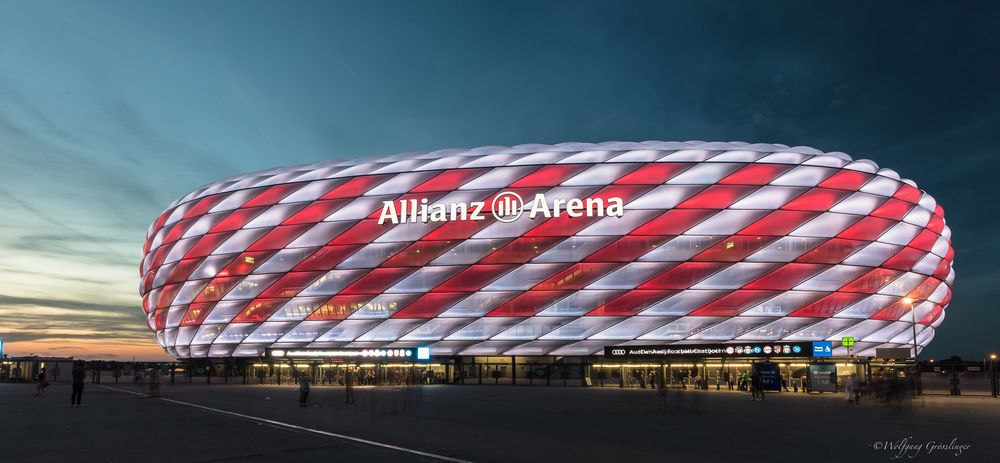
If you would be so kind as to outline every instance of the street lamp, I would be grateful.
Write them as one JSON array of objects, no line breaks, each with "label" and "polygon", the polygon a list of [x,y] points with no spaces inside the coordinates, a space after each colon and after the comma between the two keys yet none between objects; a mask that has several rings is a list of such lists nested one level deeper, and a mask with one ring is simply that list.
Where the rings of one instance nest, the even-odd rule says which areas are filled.
[{"label": "street lamp", "polygon": [[917,334],[916,331],[915,306],[915,300],[910,297],[904,297],[901,302],[910,305],[912,334],[913,338],[912,340],[913,344],[913,354],[916,372],[916,383],[918,396],[921,392],[922,387],[920,379],[921,375],[918,358]]},{"label": "street lamp", "polygon": [[993,353],[990,356],[990,367],[991,383],[992,395],[995,399],[998,395],[998,392],[1000,392],[1000,388],[998,384],[996,368],[996,364],[997,354]]}]

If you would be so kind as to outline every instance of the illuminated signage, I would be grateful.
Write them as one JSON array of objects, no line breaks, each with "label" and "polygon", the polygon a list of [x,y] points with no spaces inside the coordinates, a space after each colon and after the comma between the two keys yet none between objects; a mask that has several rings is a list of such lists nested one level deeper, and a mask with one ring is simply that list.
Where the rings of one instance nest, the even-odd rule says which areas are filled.
[{"label": "illuminated signage", "polygon": [[812,342],[812,357],[828,357],[832,356],[832,343],[829,341],[823,341],[819,342]]},{"label": "illuminated signage", "polygon": [[486,220],[489,215],[501,222],[513,222],[527,212],[530,219],[541,217],[550,218],[563,216],[576,217],[622,217],[624,212],[624,203],[621,197],[601,198],[559,198],[548,201],[544,193],[537,193],[528,205],[517,192],[503,191],[493,196],[488,209],[485,201],[446,203],[429,203],[428,198],[397,201],[384,201],[378,220],[378,225],[387,222],[394,224],[413,223],[442,222],[460,220],[479,221]]},{"label": "illuminated signage", "polygon": [[348,348],[268,348],[265,356],[275,359],[325,359],[332,360],[353,359],[370,361],[393,360],[430,360],[430,347],[417,347],[413,348],[384,348],[370,349]]},{"label": "illuminated signage", "polygon": [[842,337],[842,338],[841,342],[843,346],[848,347],[854,346],[855,342],[855,338],[853,337]]},{"label": "illuminated signage", "polygon": [[807,357],[813,354],[813,343],[807,342],[783,342],[779,343],[710,344],[689,344],[634,346],[605,346],[605,358],[640,359],[699,358],[705,358],[776,357]]}]

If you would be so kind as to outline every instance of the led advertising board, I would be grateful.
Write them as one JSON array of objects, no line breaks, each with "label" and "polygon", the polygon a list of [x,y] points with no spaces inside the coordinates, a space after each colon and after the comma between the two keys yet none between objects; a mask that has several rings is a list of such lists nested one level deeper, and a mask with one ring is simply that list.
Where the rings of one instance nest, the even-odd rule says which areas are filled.
[{"label": "led advertising board", "polygon": [[774,343],[716,344],[651,345],[639,346],[605,346],[604,351],[605,359],[657,359],[680,358],[741,358],[764,357],[811,357],[815,351],[813,342],[777,342]]}]

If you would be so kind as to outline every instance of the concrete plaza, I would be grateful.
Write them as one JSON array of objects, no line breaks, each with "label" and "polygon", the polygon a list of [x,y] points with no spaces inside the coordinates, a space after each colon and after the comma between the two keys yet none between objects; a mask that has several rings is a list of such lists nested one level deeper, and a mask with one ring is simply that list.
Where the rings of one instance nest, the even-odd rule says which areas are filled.
[{"label": "concrete plaza", "polygon": [[162,386],[163,400],[146,398],[140,386],[86,384],[83,408],[69,407],[70,386],[54,383],[42,398],[35,398],[33,384],[0,384],[0,461],[155,462],[444,461],[509,462],[660,461],[824,461],[892,461],[901,451],[880,449],[878,443],[924,445],[928,442],[970,444],[957,457],[954,450],[911,450],[901,459],[921,461],[995,461],[1000,445],[995,429],[1000,417],[1000,398],[923,396],[904,408],[869,401],[857,406],[848,405],[841,395],[769,394],[764,402],[753,402],[745,392],[670,390],[664,398],[658,391],[581,388],[521,388],[506,386],[357,387],[355,405],[344,404],[344,387],[313,386],[308,408],[299,408],[297,387],[184,384]]}]

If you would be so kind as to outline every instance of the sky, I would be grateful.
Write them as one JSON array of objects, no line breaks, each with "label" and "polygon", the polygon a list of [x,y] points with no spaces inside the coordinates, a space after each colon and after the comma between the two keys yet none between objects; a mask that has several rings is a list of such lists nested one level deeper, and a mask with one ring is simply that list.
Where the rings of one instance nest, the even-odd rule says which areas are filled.
[{"label": "sky", "polygon": [[968,1],[669,2],[617,1],[398,1],[334,2],[0,0],[0,335],[9,354],[70,355],[86,358],[167,359],[145,326],[138,293],[141,250],[147,227],[174,199],[222,177],[274,166],[415,150],[538,143],[663,140],[745,141],[804,145],[870,159],[916,181],[944,206],[956,253],[955,296],[927,356],[977,358],[1000,349],[1000,229],[994,177],[1000,165],[995,139],[1000,132],[1000,63],[1000,3]]}]

